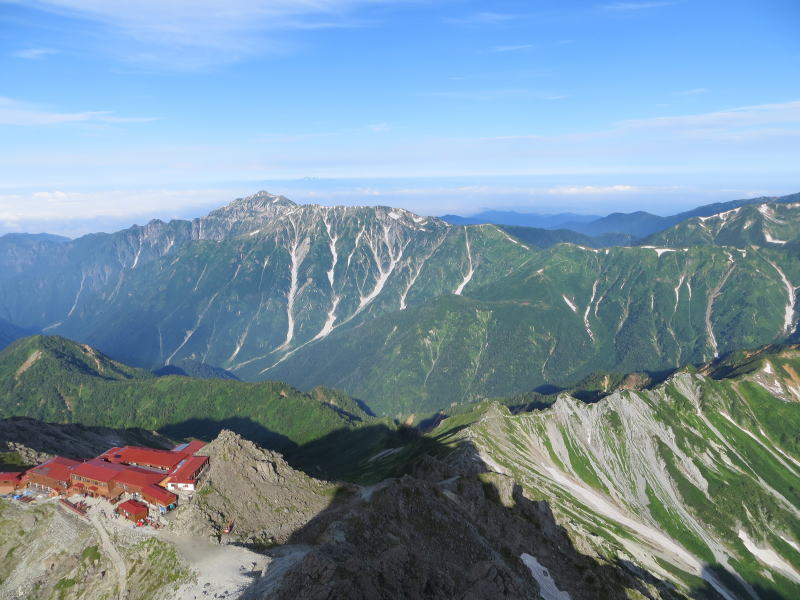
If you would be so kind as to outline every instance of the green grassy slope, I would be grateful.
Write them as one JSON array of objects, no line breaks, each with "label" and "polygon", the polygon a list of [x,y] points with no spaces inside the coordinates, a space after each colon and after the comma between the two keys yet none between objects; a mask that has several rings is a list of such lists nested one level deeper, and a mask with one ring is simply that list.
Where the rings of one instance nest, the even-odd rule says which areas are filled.
[{"label": "green grassy slope", "polygon": [[205,380],[176,376],[157,377],[146,371],[121,364],[92,349],[58,337],[35,336],[17,341],[0,353],[0,417],[27,416],[47,421],[116,427],[139,427],[161,431],[175,438],[184,436],[207,437],[215,435],[221,427],[232,429],[268,446],[284,450],[316,440],[333,432],[366,424],[388,423],[370,418],[358,403],[344,394],[320,388],[306,394],[280,382],[245,383],[232,380]]}]

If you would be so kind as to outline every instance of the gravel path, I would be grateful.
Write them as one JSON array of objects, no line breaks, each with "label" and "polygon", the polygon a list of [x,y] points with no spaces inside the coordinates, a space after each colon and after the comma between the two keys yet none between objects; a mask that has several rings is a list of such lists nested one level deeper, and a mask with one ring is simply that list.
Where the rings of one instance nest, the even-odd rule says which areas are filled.
[{"label": "gravel path", "polygon": [[124,600],[128,597],[127,580],[128,576],[127,567],[123,558],[110,538],[106,529],[99,517],[97,511],[91,511],[88,518],[98,533],[104,550],[111,561],[117,573],[118,587],[118,596],[119,600]]}]

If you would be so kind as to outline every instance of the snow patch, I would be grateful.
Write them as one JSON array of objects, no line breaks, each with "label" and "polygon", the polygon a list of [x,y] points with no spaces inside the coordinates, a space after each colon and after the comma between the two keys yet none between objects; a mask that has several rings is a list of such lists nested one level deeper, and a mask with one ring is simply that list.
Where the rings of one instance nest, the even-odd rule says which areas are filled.
[{"label": "snow patch", "polygon": [[464,231],[465,237],[465,242],[467,254],[469,269],[464,278],[457,288],[454,292],[455,295],[461,295],[462,292],[465,286],[469,283],[472,278],[474,273],[474,269],[473,262],[471,254],[471,249],[468,237],[467,229],[465,227]]},{"label": "snow patch", "polygon": [[298,283],[299,267],[305,258],[310,246],[308,237],[301,242],[297,233],[297,227],[292,220],[292,225],[295,232],[294,240],[289,251],[291,260],[290,273],[290,288],[287,295],[287,333],[285,341],[276,350],[280,350],[288,347],[293,340],[295,327],[294,312],[294,305],[298,290]]},{"label": "snow patch", "polygon": [[670,248],[664,248],[652,246],[642,246],[642,248],[650,249],[654,250],[659,258],[665,253],[674,252],[680,251],[678,249]]},{"label": "snow patch", "polygon": [[584,323],[587,333],[592,341],[593,343],[595,340],[595,338],[589,322],[589,314],[596,295],[597,287],[600,280],[596,280],[593,285],[592,289],[592,293],[590,299],[583,316]]},{"label": "snow patch", "polygon": [[536,558],[529,554],[523,553],[520,557],[522,561],[530,571],[533,577],[539,585],[539,594],[543,600],[571,600],[570,595],[566,592],[560,590],[551,576],[549,572]]},{"label": "snow patch", "polygon": [[754,541],[748,535],[743,529],[738,530],[738,536],[742,541],[747,550],[760,561],[795,582],[800,583],[800,573],[790,564],[774,551],[771,547],[763,548],[758,547]]},{"label": "snow patch", "polygon": [[675,301],[674,312],[677,312],[677,308],[679,303],[680,291],[685,279],[685,274],[682,274],[677,285],[676,285],[674,289],[675,297]]},{"label": "snow patch", "polygon": [[577,313],[577,307],[566,295],[562,294],[562,297],[565,302],[573,312]]},{"label": "snow patch", "polygon": [[780,240],[772,237],[768,231],[764,230],[764,235],[765,239],[767,242],[782,245],[786,244],[788,242],[785,240]]},{"label": "snow patch", "polygon": [[800,552],[800,545],[786,537],[782,535],[778,536],[785,542],[797,551]]},{"label": "snow patch", "polygon": [[500,232],[511,242],[526,249],[530,249],[527,245],[523,244],[517,240],[516,240],[505,232],[503,230],[499,229]]},{"label": "snow patch", "polygon": [[767,259],[765,259],[777,272],[783,283],[787,293],[787,303],[785,307],[783,333],[787,334],[791,333],[791,329],[794,318],[795,289],[783,271],[773,262]]},{"label": "snow patch", "polygon": [[544,468],[555,483],[573,493],[577,500],[599,513],[628,528],[649,541],[659,548],[670,553],[679,560],[694,573],[701,574],[703,566],[702,562],[673,540],[657,529],[628,517],[618,508],[595,491],[569,478],[556,468],[548,466]]},{"label": "snow patch", "polygon": [[384,226],[383,233],[383,242],[389,254],[389,264],[385,271],[383,268],[378,246],[378,242],[372,239],[368,239],[368,246],[374,258],[379,274],[373,289],[369,294],[360,298],[359,306],[351,318],[358,314],[381,293],[390,276],[403,256],[404,251],[408,243],[398,249],[396,254],[392,246],[389,235],[389,229]]},{"label": "snow patch", "polygon": [[82,278],[80,284],[79,289],[77,293],[73,304],[67,315],[67,319],[73,314],[77,307],[79,299],[84,288],[85,278],[86,280],[86,274],[82,272]]}]

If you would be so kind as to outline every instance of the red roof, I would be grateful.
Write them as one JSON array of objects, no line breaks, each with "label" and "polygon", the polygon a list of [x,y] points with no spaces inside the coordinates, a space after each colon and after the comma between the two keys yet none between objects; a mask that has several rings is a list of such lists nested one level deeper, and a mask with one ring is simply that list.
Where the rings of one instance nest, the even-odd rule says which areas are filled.
[{"label": "red roof", "polygon": [[134,446],[126,446],[111,449],[99,457],[108,461],[116,463],[147,465],[161,468],[169,470],[175,467],[186,455],[184,452],[174,452]]},{"label": "red roof", "polygon": [[19,482],[24,474],[24,472],[0,472],[0,481],[4,481],[6,482],[10,481]]},{"label": "red roof", "polygon": [[205,456],[191,456],[180,463],[178,467],[170,476],[170,482],[183,483],[194,482],[193,476],[208,462],[209,457]]},{"label": "red roof", "polygon": [[72,471],[73,475],[82,477],[107,484],[125,470],[129,468],[125,466],[111,463],[100,459],[92,459],[75,467]]},{"label": "red roof", "polygon": [[175,452],[180,452],[185,454],[192,455],[207,445],[206,442],[199,440],[193,440],[193,441],[176,446],[172,451]]},{"label": "red roof", "polygon": [[128,500],[118,505],[117,511],[121,512],[125,512],[135,517],[142,516],[147,516],[149,510],[146,504],[136,500]]},{"label": "red roof", "polygon": [[79,461],[56,456],[51,459],[37,466],[30,469],[28,473],[36,474],[54,479],[58,481],[68,482],[73,468],[81,464]]},{"label": "red roof", "polygon": [[166,505],[172,504],[176,501],[177,497],[176,495],[156,485],[151,484],[143,488],[142,495],[147,499],[149,498],[155,500],[159,503]]},{"label": "red roof", "polygon": [[164,478],[164,474],[135,467],[126,467],[114,477],[114,481],[125,485],[141,488],[148,485],[158,483]]}]

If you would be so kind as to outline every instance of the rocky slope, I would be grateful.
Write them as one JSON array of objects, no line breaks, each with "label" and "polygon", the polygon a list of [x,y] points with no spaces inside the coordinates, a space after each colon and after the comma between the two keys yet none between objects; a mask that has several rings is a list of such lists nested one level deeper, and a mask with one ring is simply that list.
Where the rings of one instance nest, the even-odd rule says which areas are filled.
[{"label": "rocky slope", "polygon": [[0,554],[4,557],[0,564],[0,598],[11,600],[100,600],[113,599],[140,600],[174,600],[177,586],[192,579],[192,573],[171,545],[153,536],[138,535],[116,522],[100,522],[97,514],[91,519],[85,519],[65,510],[54,501],[31,505],[0,498]]},{"label": "rocky slope", "polygon": [[547,502],[532,502],[511,479],[478,472],[479,461],[466,470],[428,459],[424,473],[416,473],[364,490],[358,499],[304,549],[278,580],[268,572],[247,591],[242,598],[293,598],[298,592],[305,598],[465,598],[474,599],[507,598],[678,598],[668,585],[645,573],[580,552],[554,519]]},{"label": "rocky slope", "polygon": [[[252,545],[263,547],[286,543],[296,532],[329,506],[336,493],[346,494],[345,488],[331,483],[315,479],[291,468],[280,454],[263,449],[226,429],[212,442],[203,448],[203,454],[210,457],[210,466],[192,500],[180,507],[171,522],[171,530],[176,533],[234,540]],[[234,520],[234,529],[228,537],[222,534],[230,520]]]}]

